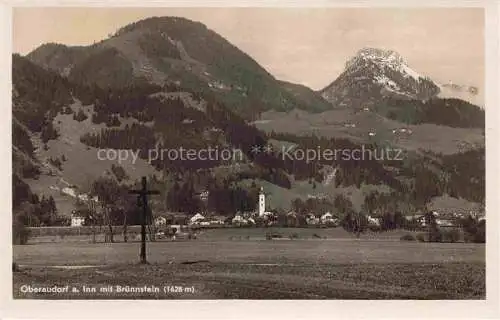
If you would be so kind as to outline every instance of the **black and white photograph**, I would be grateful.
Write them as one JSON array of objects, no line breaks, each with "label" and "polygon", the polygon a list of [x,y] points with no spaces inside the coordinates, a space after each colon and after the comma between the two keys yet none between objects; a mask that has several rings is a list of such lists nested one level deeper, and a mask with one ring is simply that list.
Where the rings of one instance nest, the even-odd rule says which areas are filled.
[{"label": "black and white photograph", "polygon": [[12,239],[12,283],[5,287],[18,300],[486,300],[486,224],[493,213],[486,209],[486,113],[497,106],[487,105],[485,8],[479,7],[103,7],[24,7],[12,8],[11,97],[12,208]]}]

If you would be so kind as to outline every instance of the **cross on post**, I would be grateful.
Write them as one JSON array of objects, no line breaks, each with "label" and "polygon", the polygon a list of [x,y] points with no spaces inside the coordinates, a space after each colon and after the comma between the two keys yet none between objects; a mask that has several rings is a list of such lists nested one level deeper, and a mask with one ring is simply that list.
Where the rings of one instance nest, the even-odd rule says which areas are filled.
[{"label": "cross on post", "polygon": [[142,188],[138,190],[130,190],[129,193],[138,195],[138,203],[143,209],[143,213],[141,221],[141,239],[140,260],[141,264],[147,264],[146,255],[146,231],[145,227],[147,215],[147,205],[148,207],[147,196],[150,195],[157,195],[161,193],[156,190],[147,190],[147,180],[144,175],[142,178]]}]

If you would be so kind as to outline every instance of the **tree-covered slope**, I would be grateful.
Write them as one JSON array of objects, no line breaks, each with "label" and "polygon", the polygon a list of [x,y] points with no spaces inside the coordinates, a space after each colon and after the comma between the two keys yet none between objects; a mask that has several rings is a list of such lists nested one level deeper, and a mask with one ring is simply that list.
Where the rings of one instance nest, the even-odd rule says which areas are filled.
[{"label": "tree-covered slope", "polygon": [[161,85],[166,84],[176,84],[194,91],[214,94],[230,108],[247,118],[256,118],[261,111],[272,109],[279,110],[290,110],[297,108],[314,111],[329,109],[330,106],[319,99],[301,99],[287,89],[253,59],[203,24],[182,18],[168,17],[146,19],[121,28],[110,38],[88,47],[70,47],[59,45],[44,45],[27,55],[33,62],[68,76],[73,82],[95,83],[102,87],[122,87],[133,82],[133,78],[146,79],[150,82]]}]

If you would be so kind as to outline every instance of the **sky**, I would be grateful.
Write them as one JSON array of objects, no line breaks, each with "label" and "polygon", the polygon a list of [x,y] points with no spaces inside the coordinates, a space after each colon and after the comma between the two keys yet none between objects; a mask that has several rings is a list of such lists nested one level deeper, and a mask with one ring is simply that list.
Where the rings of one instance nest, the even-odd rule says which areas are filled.
[{"label": "sky", "polygon": [[317,91],[328,85],[343,71],[346,61],[364,47],[374,47],[393,50],[401,54],[411,68],[439,83],[452,82],[463,85],[473,85],[484,89],[484,10],[474,8],[296,8],[79,8],[14,8],[13,15],[13,51],[25,55],[43,43],[51,42],[73,45],[88,45],[106,38],[120,28],[132,22],[153,16],[177,16],[200,21],[248,54],[278,79],[306,85]]}]

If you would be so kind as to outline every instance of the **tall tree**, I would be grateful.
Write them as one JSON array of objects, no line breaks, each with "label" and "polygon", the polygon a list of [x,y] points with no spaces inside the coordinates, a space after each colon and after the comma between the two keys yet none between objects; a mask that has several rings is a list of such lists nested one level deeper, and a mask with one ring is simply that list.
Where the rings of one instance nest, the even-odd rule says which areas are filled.
[{"label": "tall tree", "polygon": [[106,234],[105,239],[106,242],[114,242],[113,224],[114,224],[113,214],[117,211],[119,204],[120,192],[120,188],[115,180],[105,177],[100,177],[93,183],[92,188],[92,194],[97,195],[98,199],[101,204],[104,218],[104,222],[108,227],[109,232]]}]

